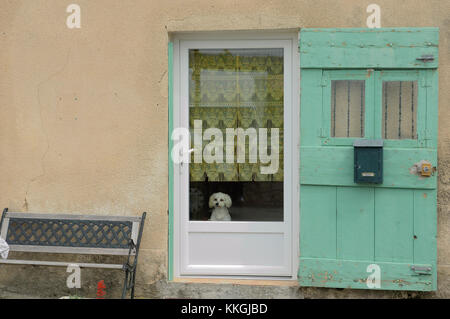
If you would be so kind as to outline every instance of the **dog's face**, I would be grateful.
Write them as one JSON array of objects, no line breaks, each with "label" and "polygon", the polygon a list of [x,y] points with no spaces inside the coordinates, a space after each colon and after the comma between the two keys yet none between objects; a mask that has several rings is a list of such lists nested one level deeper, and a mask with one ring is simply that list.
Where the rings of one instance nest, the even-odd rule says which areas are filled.
[{"label": "dog's face", "polygon": [[225,207],[230,208],[232,204],[232,202],[230,196],[226,194],[219,192],[211,195],[209,199],[209,206],[210,208],[217,207]]}]

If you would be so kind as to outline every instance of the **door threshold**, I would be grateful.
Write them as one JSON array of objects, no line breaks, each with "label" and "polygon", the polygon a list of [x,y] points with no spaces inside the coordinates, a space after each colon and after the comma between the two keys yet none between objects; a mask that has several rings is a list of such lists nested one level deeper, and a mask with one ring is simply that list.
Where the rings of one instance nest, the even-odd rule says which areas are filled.
[{"label": "door threshold", "polygon": [[193,278],[189,277],[175,277],[171,282],[184,283],[197,283],[204,284],[202,283],[213,284],[230,284],[245,285],[262,286],[260,285],[269,286],[299,286],[298,280],[294,280],[290,277],[285,279],[275,279],[273,280],[265,278],[257,278],[259,279],[251,278],[227,278],[197,277]]}]

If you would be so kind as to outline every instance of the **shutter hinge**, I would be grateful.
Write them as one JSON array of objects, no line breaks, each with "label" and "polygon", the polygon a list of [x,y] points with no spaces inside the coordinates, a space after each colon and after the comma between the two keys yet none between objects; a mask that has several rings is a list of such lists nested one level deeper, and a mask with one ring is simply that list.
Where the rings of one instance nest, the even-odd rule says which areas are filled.
[{"label": "shutter hinge", "polygon": [[431,54],[425,54],[420,57],[416,58],[416,60],[424,62],[434,61],[434,56]]},{"label": "shutter hinge", "polygon": [[416,273],[416,274],[423,275],[430,275],[432,271],[432,267],[430,266],[423,266],[411,265],[410,269]]}]

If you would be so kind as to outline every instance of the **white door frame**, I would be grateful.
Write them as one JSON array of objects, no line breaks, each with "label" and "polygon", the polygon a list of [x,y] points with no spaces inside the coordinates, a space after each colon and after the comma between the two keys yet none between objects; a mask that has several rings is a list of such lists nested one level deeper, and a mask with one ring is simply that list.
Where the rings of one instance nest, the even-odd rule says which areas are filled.
[{"label": "white door frame", "polygon": [[[300,74],[298,46],[298,31],[292,32],[255,32],[237,31],[235,32],[212,32],[188,33],[174,36],[173,41],[173,117],[174,128],[186,126],[188,122],[188,106],[185,99],[181,99],[183,89],[186,90],[187,83],[181,83],[182,76],[186,77],[186,73],[181,70],[183,56],[187,56],[180,53],[189,47],[202,48],[265,48],[282,46],[285,50],[290,50],[285,55],[291,61],[286,61],[288,68],[285,68],[285,79],[291,78],[284,83],[285,88],[284,131],[284,169],[285,173],[284,184],[284,220],[290,232],[290,265],[289,273],[284,272],[282,276],[272,269],[262,270],[260,266],[257,272],[264,275],[255,276],[250,274],[245,275],[239,270],[229,269],[229,275],[216,275],[214,267],[205,272],[204,268],[197,273],[195,269],[188,269],[188,276],[182,266],[186,261],[182,260],[182,250],[186,251],[187,243],[182,234],[186,233],[186,226],[188,214],[182,212],[188,209],[189,194],[183,187],[188,184],[189,173],[187,165],[174,164],[174,207],[173,261],[174,277],[192,277],[233,278],[290,279],[297,279],[299,251],[299,131]],[[233,226],[226,231],[238,232],[245,229],[245,223],[232,222]],[[223,230],[223,225],[208,221],[210,231],[215,228]],[[202,222],[190,222],[190,230],[202,227]],[[267,221],[258,226],[263,232],[267,225]],[[287,109],[285,105],[292,105],[291,110]]]}]

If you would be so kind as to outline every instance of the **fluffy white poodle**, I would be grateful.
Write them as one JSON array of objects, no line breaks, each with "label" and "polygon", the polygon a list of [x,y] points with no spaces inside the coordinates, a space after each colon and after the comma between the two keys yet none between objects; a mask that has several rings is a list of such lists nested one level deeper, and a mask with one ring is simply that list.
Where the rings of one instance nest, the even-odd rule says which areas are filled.
[{"label": "fluffy white poodle", "polygon": [[214,221],[231,221],[231,217],[228,211],[228,208],[230,208],[232,204],[232,200],[231,200],[230,196],[224,193],[219,192],[211,195],[209,199],[209,207],[212,208],[212,212],[211,216],[209,220]]}]

